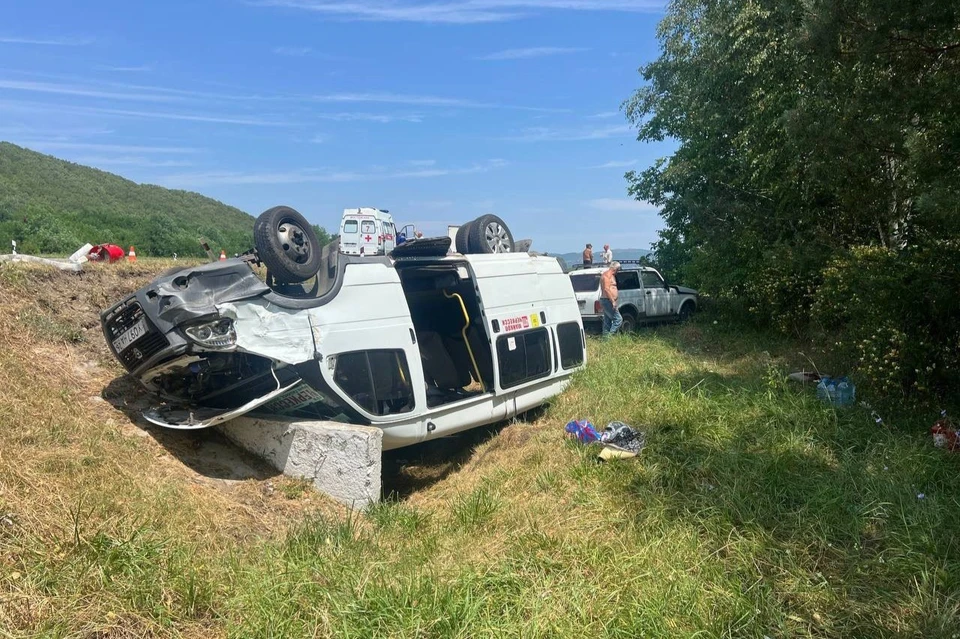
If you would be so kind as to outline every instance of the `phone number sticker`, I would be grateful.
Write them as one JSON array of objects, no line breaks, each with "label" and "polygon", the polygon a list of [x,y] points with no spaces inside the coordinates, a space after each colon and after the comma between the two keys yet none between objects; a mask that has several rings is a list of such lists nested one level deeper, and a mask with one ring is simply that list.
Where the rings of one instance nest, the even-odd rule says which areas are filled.
[{"label": "phone number sticker", "polygon": [[510,332],[532,328],[536,328],[541,326],[540,318],[538,314],[527,315],[512,317],[501,320],[501,324],[505,332]]}]

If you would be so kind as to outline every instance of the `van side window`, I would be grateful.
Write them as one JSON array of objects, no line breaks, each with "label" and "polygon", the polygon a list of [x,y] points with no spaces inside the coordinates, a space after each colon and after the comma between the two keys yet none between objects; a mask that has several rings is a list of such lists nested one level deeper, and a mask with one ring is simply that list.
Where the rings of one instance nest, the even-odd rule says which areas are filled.
[{"label": "van side window", "polygon": [[344,222],[343,229],[343,233],[356,233],[358,229],[358,222],[355,220],[348,220]]},{"label": "van side window", "polygon": [[663,282],[655,272],[649,271],[643,271],[641,276],[643,284],[645,288],[663,288]]},{"label": "van side window", "polygon": [[497,350],[499,366],[500,384],[502,388],[509,388],[550,374],[551,361],[549,333],[545,327],[528,331],[500,336],[497,341]]},{"label": "van side window", "polygon": [[556,329],[560,350],[560,356],[561,366],[565,369],[572,369],[582,364],[584,360],[584,351],[583,334],[579,325],[575,322],[570,322],[559,324]]},{"label": "van side window", "polygon": [[616,278],[618,289],[623,290],[636,290],[640,289],[640,280],[636,271],[622,271],[616,274]]},{"label": "van side window", "polygon": [[361,225],[361,232],[365,234],[372,234],[376,233],[376,227],[374,221],[363,221]]},{"label": "van side window", "polygon": [[338,354],[334,374],[334,381],[349,397],[368,413],[379,416],[409,412],[414,409],[414,397],[408,365],[404,351],[383,349]]}]

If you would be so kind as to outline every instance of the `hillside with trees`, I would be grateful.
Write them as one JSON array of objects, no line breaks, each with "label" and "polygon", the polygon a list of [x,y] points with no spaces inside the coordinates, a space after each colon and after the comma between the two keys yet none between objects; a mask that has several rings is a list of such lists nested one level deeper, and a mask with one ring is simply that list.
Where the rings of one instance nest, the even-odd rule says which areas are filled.
[{"label": "hillside with trees", "polygon": [[175,252],[182,256],[203,254],[197,238],[204,236],[214,250],[224,249],[230,254],[247,250],[253,245],[253,218],[243,211],[195,193],[136,183],[106,172],[65,161],[0,141],[0,240],[9,251],[10,240],[16,240],[23,253],[69,254],[85,243],[116,243],[126,248],[133,244],[141,255],[170,256]]},{"label": "hillside with trees", "polygon": [[905,3],[888,0],[786,0],[774,3],[673,0],[659,29],[660,57],[640,70],[646,83],[624,105],[641,141],[677,140],[678,151],[645,171],[627,174],[633,196],[660,205],[666,226],[656,247],[657,261],[671,277],[700,287],[731,314],[818,342],[832,352],[834,372],[850,371],[878,397],[956,398],[960,382],[960,133],[960,4],[933,0]]}]

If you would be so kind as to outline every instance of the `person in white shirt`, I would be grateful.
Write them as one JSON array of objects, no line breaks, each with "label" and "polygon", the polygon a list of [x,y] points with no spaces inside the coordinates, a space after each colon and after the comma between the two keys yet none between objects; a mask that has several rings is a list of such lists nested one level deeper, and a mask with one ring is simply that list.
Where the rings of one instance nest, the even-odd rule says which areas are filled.
[{"label": "person in white shirt", "polygon": [[608,243],[603,246],[604,250],[602,255],[604,264],[608,265],[612,264],[613,260],[613,254]]}]

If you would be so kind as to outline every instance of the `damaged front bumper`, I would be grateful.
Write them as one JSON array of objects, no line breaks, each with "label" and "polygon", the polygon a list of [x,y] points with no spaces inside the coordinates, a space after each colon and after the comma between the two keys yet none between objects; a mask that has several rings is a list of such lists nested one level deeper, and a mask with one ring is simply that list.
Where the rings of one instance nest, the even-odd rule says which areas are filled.
[{"label": "damaged front bumper", "polygon": [[269,302],[258,299],[271,291],[243,261],[231,260],[165,274],[101,314],[101,324],[108,346],[124,367],[158,398],[158,407],[143,413],[149,422],[169,428],[190,429],[206,428],[259,409],[268,409],[277,414],[292,414],[330,419],[342,413],[336,402],[304,383],[294,362],[312,353],[312,343],[295,348],[282,338],[290,334],[276,329],[286,322],[294,323],[297,313],[273,308]]}]

